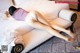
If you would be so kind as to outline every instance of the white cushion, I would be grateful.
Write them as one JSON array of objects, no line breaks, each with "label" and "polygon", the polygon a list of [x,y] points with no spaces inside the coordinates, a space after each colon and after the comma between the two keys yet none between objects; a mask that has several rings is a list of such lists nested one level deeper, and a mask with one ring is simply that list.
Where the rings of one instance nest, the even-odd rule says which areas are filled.
[{"label": "white cushion", "polygon": [[[15,0],[16,6],[24,9],[27,11],[31,11],[34,10],[38,11],[42,14],[44,14],[42,15],[50,18],[53,19],[57,17],[60,10],[63,9],[69,9],[69,5],[65,3],[55,3],[55,1],[36,1],[38,2],[33,1],[29,1],[25,2],[25,0],[20,0],[18,3],[18,0]],[[53,16],[54,14],[55,16],[56,17]]]},{"label": "white cushion", "polygon": [[51,24],[55,24],[64,28],[66,28],[70,26],[71,26],[72,22],[61,18],[56,18],[56,19],[51,21]]}]

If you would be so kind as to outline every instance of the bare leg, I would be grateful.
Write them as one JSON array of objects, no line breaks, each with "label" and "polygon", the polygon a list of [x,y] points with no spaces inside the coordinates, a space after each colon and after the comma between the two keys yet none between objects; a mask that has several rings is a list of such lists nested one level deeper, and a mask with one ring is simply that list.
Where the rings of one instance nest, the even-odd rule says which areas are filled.
[{"label": "bare leg", "polygon": [[[73,39],[75,36],[70,30],[66,30],[66,29],[57,25],[49,23],[40,13],[36,11],[36,12],[33,13],[37,15],[36,16],[39,22],[43,23],[51,27],[52,27],[57,30],[62,31],[66,33],[72,37]],[[36,26],[37,26],[37,25],[36,24]]]},{"label": "bare leg", "polygon": [[55,30],[48,26],[42,24],[38,22],[34,22],[36,23],[32,23],[33,27],[46,30],[47,31],[52,35],[53,35],[62,39],[67,40],[65,41],[70,41],[71,42],[75,40],[72,38],[67,37],[62,35]]},{"label": "bare leg", "polygon": [[62,31],[66,33],[73,38],[75,38],[76,35],[69,30],[67,30],[64,28],[54,24],[53,23],[52,27],[57,30]]},{"label": "bare leg", "polygon": [[[72,37],[73,39],[76,35],[71,32],[70,30],[66,30],[66,29],[57,25],[49,23],[39,12],[33,12],[36,14],[38,21],[39,21],[46,24],[47,25],[52,27],[57,30],[62,31],[66,33]],[[37,26],[37,25],[36,24],[36,26]]]}]

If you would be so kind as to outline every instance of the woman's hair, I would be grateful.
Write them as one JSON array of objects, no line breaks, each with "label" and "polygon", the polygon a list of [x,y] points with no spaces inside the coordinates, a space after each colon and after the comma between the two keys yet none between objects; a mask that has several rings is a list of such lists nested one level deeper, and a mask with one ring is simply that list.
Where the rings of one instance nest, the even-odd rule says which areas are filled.
[{"label": "woman's hair", "polygon": [[15,10],[17,10],[17,8],[13,6],[10,6],[9,9],[9,14],[12,16]]}]

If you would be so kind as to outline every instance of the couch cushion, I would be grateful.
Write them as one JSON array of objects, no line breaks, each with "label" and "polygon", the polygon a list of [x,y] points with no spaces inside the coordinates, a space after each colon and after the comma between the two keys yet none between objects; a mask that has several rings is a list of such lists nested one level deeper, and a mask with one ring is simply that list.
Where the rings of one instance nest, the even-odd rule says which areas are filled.
[{"label": "couch cushion", "polygon": [[[23,0],[19,0],[19,3],[18,0],[15,0],[16,6],[24,9],[27,11],[31,11],[34,10],[38,11],[42,14],[44,14],[42,15],[50,18],[53,19],[57,17],[60,10],[63,9],[69,9],[69,5],[65,3],[56,3],[53,1],[42,1],[44,2],[40,1],[36,1],[38,2],[33,1],[29,1],[25,2],[25,0],[21,1]],[[54,14],[55,16],[56,17],[53,16]]]},{"label": "couch cushion", "polygon": [[56,19],[51,21],[51,24],[55,24],[64,28],[65,28],[69,27],[72,23],[73,22],[60,18],[56,18]]}]

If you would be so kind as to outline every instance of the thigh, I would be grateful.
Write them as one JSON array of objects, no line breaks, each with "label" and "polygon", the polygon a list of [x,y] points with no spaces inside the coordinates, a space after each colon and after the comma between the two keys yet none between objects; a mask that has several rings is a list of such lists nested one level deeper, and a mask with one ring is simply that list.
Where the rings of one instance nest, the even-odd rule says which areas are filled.
[{"label": "thigh", "polygon": [[39,29],[46,29],[47,26],[48,28],[48,26],[43,24],[39,22],[35,22],[30,25],[33,27]]}]

